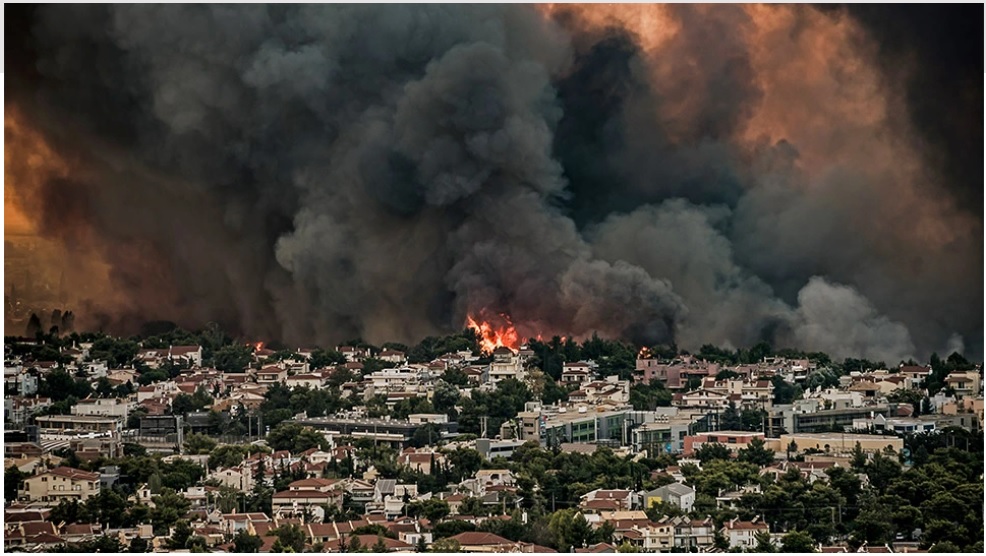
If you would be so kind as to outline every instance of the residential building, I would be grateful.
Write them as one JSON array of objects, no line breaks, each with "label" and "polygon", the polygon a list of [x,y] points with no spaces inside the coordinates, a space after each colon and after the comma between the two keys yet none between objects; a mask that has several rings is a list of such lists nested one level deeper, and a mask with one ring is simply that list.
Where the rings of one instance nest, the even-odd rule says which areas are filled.
[{"label": "residential building", "polygon": [[981,393],[981,377],[977,371],[963,371],[961,372],[953,372],[948,375],[945,380],[945,385],[953,390],[957,398],[975,397]]},{"label": "residential building", "polygon": [[195,367],[201,367],[202,365],[203,348],[200,346],[171,346],[169,350],[169,359],[177,362],[183,360]]},{"label": "residential building", "polygon": [[89,497],[98,495],[100,491],[100,477],[99,473],[88,472],[69,467],[57,467],[49,471],[24,480],[24,488],[18,492],[18,498],[30,501],[46,502],[52,505],[56,505],[62,500],[69,500],[86,501]]},{"label": "residential building", "polygon": [[517,543],[491,533],[481,532],[464,532],[450,538],[458,543],[462,552],[470,553],[485,552],[511,552],[515,550]]},{"label": "residential building", "polygon": [[720,532],[728,540],[730,548],[750,549],[754,548],[757,544],[756,536],[763,532],[769,533],[769,527],[767,523],[760,520],[759,516],[750,521],[742,521],[735,518],[725,523]]},{"label": "residential building", "polygon": [[680,550],[693,551],[704,551],[714,546],[715,530],[715,524],[711,516],[701,520],[688,518],[687,516],[681,516],[668,520],[674,527],[674,546]]},{"label": "residential building", "polygon": [[672,483],[647,492],[643,496],[645,509],[663,503],[667,503],[679,508],[685,512],[690,512],[694,503],[696,493],[695,489],[681,483]]},{"label": "residential building", "polygon": [[253,474],[249,470],[245,470],[241,467],[235,467],[231,468],[222,468],[211,471],[207,477],[209,479],[214,479],[218,481],[223,485],[243,492],[248,492],[252,490],[254,486]]},{"label": "residential building", "polygon": [[635,509],[637,496],[633,491],[627,490],[616,490],[598,489],[589,492],[581,496],[580,508],[597,512],[602,511],[609,511],[630,510]]},{"label": "residential building", "polygon": [[285,386],[290,388],[301,387],[307,387],[311,389],[319,389],[323,387],[325,383],[325,380],[321,374],[310,374],[301,374],[287,377],[284,382]]},{"label": "residential building", "polygon": [[256,379],[258,384],[267,385],[280,383],[284,383],[288,377],[288,371],[281,367],[274,365],[268,365],[256,372]]},{"label": "residential building", "polygon": [[489,381],[496,382],[508,378],[513,378],[521,381],[525,379],[526,375],[521,357],[508,347],[499,347],[492,352],[493,360],[489,366]]}]

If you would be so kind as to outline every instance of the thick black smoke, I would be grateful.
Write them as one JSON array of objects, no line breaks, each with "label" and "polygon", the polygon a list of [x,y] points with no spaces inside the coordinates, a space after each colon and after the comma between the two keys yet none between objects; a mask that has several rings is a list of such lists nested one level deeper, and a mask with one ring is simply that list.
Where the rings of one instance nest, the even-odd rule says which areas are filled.
[{"label": "thick black smoke", "polygon": [[[941,167],[917,160],[914,169],[926,175],[892,198],[899,175],[833,147],[843,135],[881,144],[886,131],[911,141],[907,114],[888,116],[875,132],[857,133],[851,121],[825,136],[825,149],[793,138],[751,147],[740,136],[768,95],[748,37],[756,23],[744,9],[672,8],[680,30],[659,54],[644,53],[633,34],[617,27],[590,30],[569,14],[550,18],[527,6],[45,6],[19,15],[26,29],[8,51],[8,101],[79,171],[44,187],[43,232],[67,242],[83,229],[112,269],[112,281],[126,302],[89,301],[121,327],[143,320],[170,319],[191,327],[219,321],[249,336],[323,345],[351,337],[410,341],[460,327],[468,313],[508,313],[524,334],[600,335],[695,348],[705,342],[743,346],[757,341],[890,360],[962,345],[975,355],[982,351],[982,217],[945,204],[926,211],[925,202],[948,192]],[[799,163],[821,153],[824,171],[808,171]],[[931,229],[942,218],[955,219],[957,234]]]}]

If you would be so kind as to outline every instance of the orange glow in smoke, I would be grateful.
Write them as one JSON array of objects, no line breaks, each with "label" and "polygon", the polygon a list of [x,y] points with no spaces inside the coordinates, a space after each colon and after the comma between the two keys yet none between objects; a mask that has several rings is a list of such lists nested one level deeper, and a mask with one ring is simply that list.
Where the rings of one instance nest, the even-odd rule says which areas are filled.
[{"label": "orange glow in smoke", "polygon": [[7,105],[5,109],[4,122],[5,141],[4,194],[4,235],[33,235],[38,231],[35,217],[40,209],[36,193],[40,190],[43,182],[51,177],[66,177],[69,173],[67,165],[51,148],[41,134],[30,127],[21,113],[16,107]]},{"label": "orange glow in smoke", "polygon": [[517,351],[519,347],[519,336],[509,317],[509,316],[500,313],[499,318],[503,324],[496,325],[486,320],[478,320],[468,315],[466,325],[477,333],[482,352],[490,353],[497,348],[502,347],[506,347],[512,350]]},{"label": "orange glow in smoke", "polygon": [[263,350],[265,343],[261,341],[262,342],[257,342],[253,344],[247,344],[252,346],[253,347],[255,352],[259,352]]},{"label": "orange glow in smoke", "polygon": [[656,52],[678,31],[679,25],[670,14],[668,6],[659,4],[541,4],[536,7],[546,16],[561,15],[573,15],[584,29],[593,30],[603,30],[607,28],[621,28],[632,34],[643,51],[648,54]]}]

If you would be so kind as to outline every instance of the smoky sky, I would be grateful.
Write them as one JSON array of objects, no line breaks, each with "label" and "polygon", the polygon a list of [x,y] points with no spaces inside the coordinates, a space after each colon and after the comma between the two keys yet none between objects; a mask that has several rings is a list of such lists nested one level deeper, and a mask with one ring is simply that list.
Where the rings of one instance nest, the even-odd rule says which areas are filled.
[{"label": "smoky sky", "polygon": [[75,323],[131,333],[142,321],[171,320],[189,328],[216,321],[247,337],[321,346],[354,337],[410,342],[461,328],[467,314],[509,315],[523,335],[601,336],[694,349],[706,343],[740,348],[758,342],[888,361],[957,349],[978,358],[982,353],[982,194],[980,186],[982,31],[969,8],[661,6],[662,22],[676,30],[656,43],[618,17],[602,25],[581,7],[548,12],[531,6],[72,5],[6,8],[7,106],[71,167],[31,193],[40,234],[93,253],[107,263],[114,298],[81,300]]}]

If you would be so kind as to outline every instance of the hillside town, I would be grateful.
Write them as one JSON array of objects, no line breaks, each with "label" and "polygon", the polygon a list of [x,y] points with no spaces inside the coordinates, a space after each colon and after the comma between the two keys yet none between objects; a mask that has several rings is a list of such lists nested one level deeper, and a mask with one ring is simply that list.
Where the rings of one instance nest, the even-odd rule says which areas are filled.
[{"label": "hillside town", "polygon": [[130,338],[75,333],[4,339],[4,551],[41,552],[593,552],[910,552],[983,550],[983,368],[957,353],[925,362],[832,361],[826,353],[775,352],[766,344],[734,351],[707,346],[692,354],[670,346],[636,346],[598,338],[535,340],[514,347],[492,344],[472,329],[409,346],[393,343],[376,346],[358,340],[326,348],[293,348],[236,340],[216,329],[189,332],[177,328]]}]

